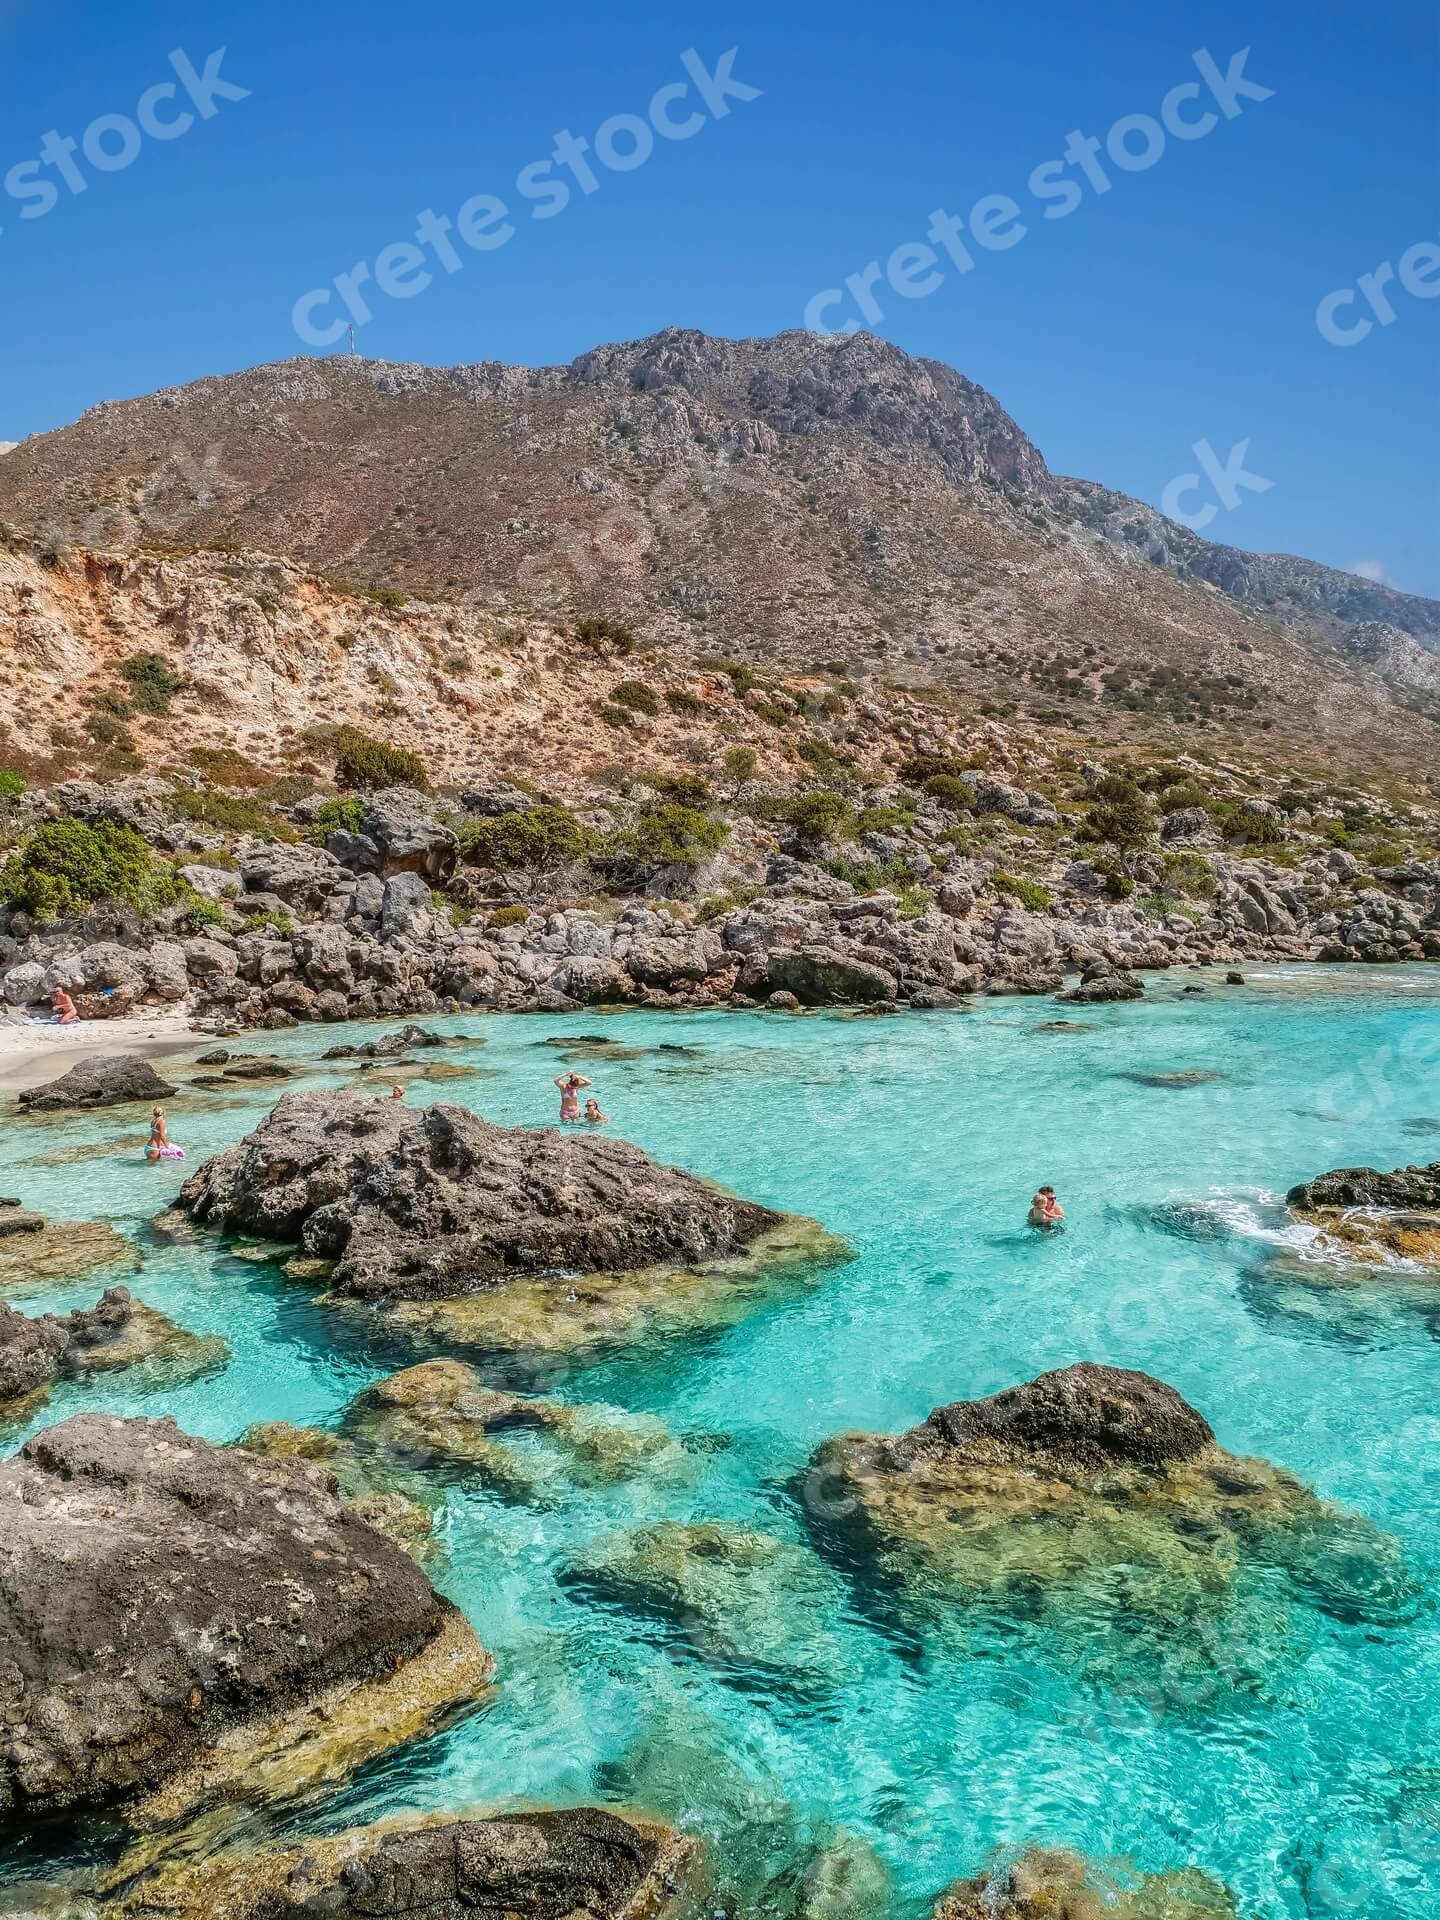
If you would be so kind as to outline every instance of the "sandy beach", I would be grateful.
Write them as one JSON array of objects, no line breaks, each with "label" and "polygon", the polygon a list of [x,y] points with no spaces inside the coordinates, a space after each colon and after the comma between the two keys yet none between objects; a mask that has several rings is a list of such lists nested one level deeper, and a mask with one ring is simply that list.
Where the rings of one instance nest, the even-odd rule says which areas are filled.
[{"label": "sandy beach", "polygon": [[0,1095],[9,1095],[58,1077],[82,1058],[132,1053],[152,1058],[183,1051],[214,1036],[194,1030],[184,1008],[157,1008],[147,1012],[106,1021],[91,1021],[63,1027],[0,1019]]}]

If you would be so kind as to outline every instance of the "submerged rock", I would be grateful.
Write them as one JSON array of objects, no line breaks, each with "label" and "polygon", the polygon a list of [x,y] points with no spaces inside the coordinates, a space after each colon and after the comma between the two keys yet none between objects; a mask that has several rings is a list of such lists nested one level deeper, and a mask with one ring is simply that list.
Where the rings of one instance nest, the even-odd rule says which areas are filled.
[{"label": "submerged rock", "polygon": [[1133,973],[1118,971],[1102,963],[1085,968],[1080,985],[1056,995],[1057,1000],[1077,1004],[1099,1004],[1137,1000],[1146,996],[1143,982]]},{"label": "submerged rock", "polygon": [[485,1920],[659,1920],[678,1911],[677,1903],[699,1857],[695,1842],[656,1821],[583,1807],[556,1811],[512,1812],[484,1818],[409,1820],[309,1839],[282,1851],[165,1866],[124,1893],[111,1909],[125,1920],[300,1920],[321,1912],[340,1920],[445,1920],[468,1914]]},{"label": "submerged rock", "polygon": [[1396,1542],[1365,1520],[1320,1500],[1298,1477],[1263,1460],[1233,1456],[1220,1447],[1204,1418],[1168,1385],[1143,1374],[1083,1362],[981,1400],[942,1407],[904,1436],[846,1433],[818,1448],[803,1491],[820,1534],[864,1563],[882,1582],[943,1616],[967,1605],[988,1604],[1034,1617],[1049,1613],[1089,1631],[1143,1618],[1169,1634],[1197,1614],[1228,1606],[1239,1580],[1260,1568],[1282,1573],[1296,1593],[1345,1620],[1406,1618],[1415,1597]]},{"label": "submerged rock", "polygon": [[0,1467],[0,1674],[6,1675],[7,1722],[0,1736],[0,1808],[42,1812],[81,1803],[118,1805],[133,1825],[165,1822],[216,1796],[272,1801],[320,1779],[334,1779],[477,1697],[493,1667],[462,1615],[435,1593],[412,1560],[346,1509],[326,1471],[301,1460],[263,1459],[194,1439],[169,1419],[121,1419],[94,1413],[48,1428]]},{"label": "submerged rock", "polygon": [[1141,1873],[1122,1865],[1103,1867],[1067,1850],[1030,1849],[1009,1864],[999,1865],[951,1887],[934,1908],[934,1920],[1239,1920],[1234,1897],[1224,1885],[1203,1871],[1191,1868],[1156,1874]]},{"label": "submerged rock", "polygon": [[[411,1367],[365,1389],[348,1409],[347,1426],[367,1442],[413,1465],[445,1464],[462,1469],[499,1493],[521,1500],[543,1498],[555,1476],[558,1453],[572,1482],[590,1486],[614,1483],[665,1462],[673,1469],[686,1461],[683,1452],[660,1420],[603,1406],[568,1404],[499,1391],[484,1386],[470,1366],[443,1358]],[[548,1443],[540,1460],[506,1443],[504,1436],[529,1433]]]},{"label": "submerged rock", "polygon": [[51,1222],[38,1215],[25,1212],[21,1231],[0,1236],[0,1294],[16,1293],[79,1277],[102,1269],[123,1264],[132,1269],[140,1263],[136,1246],[108,1224],[96,1222]]},{"label": "submerged rock", "polygon": [[177,1089],[160,1078],[148,1060],[138,1055],[85,1057],[57,1079],[35,1088],[23,1090],[17,1096],[20,1106],[30,1112],[41,1112],[98,1108],[140,1101],[161,1101],[174,1095]]},{"label": "submerged rock", "polygon": [[253,1423],[235,1444],[245,1451],[274,1459],[298,1459],[321,1463],[329,1470],[345,1503],[357,1518],[389,1538],[419,1562],[430,1559],[434,1551],[434,1518],[429,1506],[399,1488],[383,1485],[369,1463],[362,1460],[355,1446],[335,1433],[319,1427],[298,1427],[283,1421]]},{"label": "submerged rock", "polygon": [[800,1242],[812,1260],[821,1231],[660,1164],[623,1140],[547,1129],[503,1129],[451,1103],[413,1110],[383,1100],[359,1105],[333,1093],[297,1093],[287,1096],[248,1138],[206,1163],[182,1186],[177,1205],[197,1221],[300,1245],[305,1255],[330,1260],[333,1294],[387,1306],[408,1323],[482,1349],[566,1350],[598,1340],[633,1338],[675,1306],[670,1324],[710,1318],[710,1293],[728,1294],[741,1312],[759,1266],[795,1263]]},{"label": "submerged rock", "polygon": [[163,1315],[133,1299],[125,1286],[107,1288],[96,1306],[64,1315],[29,1318],[0,1301],[0,1404],[41,1395],[59,1378],[130,1367],[147,1362],[163,1363],[168,1374],[193,1374],[221,1363],[229,1355],[227,1345],[216,1336],[198,1336],[176,1326]]},{"label": "submerged rock", "polygon": [[854,1677],[828,1623],[838,1599],[832,1574],[811,1552],[768,1533],[736,1525],[704,1523],[663,1523],[599,1540],[572,1557],[564,1576],[566,1584],[606,1601],[662,1619],[682,1632],[694,1651],[709,1662],[740,1667],[760,1666],[785,1675],[831,1681]]}]

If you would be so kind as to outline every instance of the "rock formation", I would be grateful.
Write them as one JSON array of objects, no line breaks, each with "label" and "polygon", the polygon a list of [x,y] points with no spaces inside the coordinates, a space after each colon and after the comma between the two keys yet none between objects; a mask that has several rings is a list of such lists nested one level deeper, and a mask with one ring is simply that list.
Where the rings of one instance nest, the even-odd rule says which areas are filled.
[{"label": "rock formation", "polygon": [[164,1866],[113,1903],[120,1920],[304,1920],[320,1911],[340,1920],[547,1920],[661,1920],[673,1912],[699,1855],[695,1843],[660,1823],[599,1809],[503,1813],[491,1817],[394,1822],[305,1841],[288,1849],[241,1858],[225,1854],[199,1864]]},{"label": "rock formation", "polygon": [[880,1582],[941,1615],[981,1603],[1046,1612],[1075,1623],[1090,1606],[1097,1620],[1145,1620],[1167,1633],[1215,1606],[1224,1607],[1249,1568],[1281,1570],[1295,1593],[1342,1618],[1403,1619],[1413,1605],[1414,1591],[1395,1542],[1363,1519],[1325,1503],[1285,1468],[1223,1451],[1205,1420],[1170,1387],[1142,1373],[1081,1362],[989,1397],[938,1408],[921,1426],[901,1436],[847,1433],[818,1448],[803,1492],[821,1536],[860,1560]]},{"label": "rock formation", "polygon": [[1320,1246],[1342,1262],[1353,1262],[1368,1270],[1440,1270],[1440,1162],[1381,1172],[1371,1168],[1338,1169],[1291,1188],[1286,1204],[1301,1217],[1321,1226]]},{"label": "rock formation", "polygon": [[769,1267],[809,1266],[837,1249],[810,1222],[797,1222],[652,1161],[636,1147],[613,1138],[543,1129],[502,1129],[461,1107],[439,1103],[418,1111],[384,1101],[358,1103],[325,1093],[289,1094],[244,1141],[203,1165],[182,1186],[177,1205],[197,1222],[300,1245],[305,1255],[328,1262],[333,1294],[388,1307],[402,1321],[481,1348],[554,1350],[637,1336],[647,1328],[741,1312]]},{"label": "rock formation", "polygon": [[162,1101],[174,1095],[177,1089],[160,1078],[148,1060],[136,1055],[92,1056],[78,1062],[64,1074],[40,1087],[23,1090],[17,1095],[20,1106],[31,1113],[80,1109],[85,1110],[145,1101]]},{"label": "rock formation", "polygon": [[96,1270],[122,1265],[138,1266],[136,1246],[105,1222],[54,1222],[15,1201],[0,1200],[0,1295],[18,1293],[58,1281],[77,1279]]},{"label": "rock formation", "polygon": [[8,1402],[29,1398],[34,1404],[57,1379],[155,1362],[164,1364],[168,1377],[202,1371],[221,1363],[229,1350],[217,1337],[199,1337],[176,1326],[163,1315],[133,1299],[125,1286],[108,1287],[95,1307],[31,1319],[0,1301],[0,1413]]},{"label": "rock formation", "polygon": [[0,1812],[114,1804],[138,1825],[171,1818],[214,1796],[275,1800],[317,1778],[334,1778],[477,1698],[492,1666],[463,1617],[437,1596],[411,1559],[345,1509],[328,1473],[303,1461],[264,1459],[194,1439],[169,1419],[122,1419],[96,1414],[73,1418],[36,1436],[0,1468],[0,1664],[10,1705],[0,1749]]},{"label": "rock formation", "polygon": [[1125,1866],[1102,1867],[1073,1852],[1030,1848],[1019,1857],[952,1886],[934,1908],[934,1920],[1239,1920],[1234,1895],[1208,1874],[1192,1868],[1154,1874],[1138,1872]]},{"label": "rock formation", "polygon": [[1292,1187],[1286,1195],[1287,1205],[1301,1214],[1356,1208],[1403,1211],[1440,1211],[1440,1160],[1428,1165],[1412,1165],[1386,1173],[1368,1167],[1339,1169]]},{"label": "rock formation", "polygon": [[[412,1366],[362,1391],[347,1411],[345,1428],[382,1456],[414,1467],[458,1469],[500,1494],[519,1500],[544,1500],[550,1493],[558,1472],[574,1484],[593,1486],[613,1483],[662,1466],[674,1473],[687,1458],[659,1419],[604,1406],[578,1405],[509,1393],[484,1386],[470,1366],[443,1358]],[[545,1443],[543,1458],[506,1444],[505,1436],[522,1432],[537,1436]]]}]

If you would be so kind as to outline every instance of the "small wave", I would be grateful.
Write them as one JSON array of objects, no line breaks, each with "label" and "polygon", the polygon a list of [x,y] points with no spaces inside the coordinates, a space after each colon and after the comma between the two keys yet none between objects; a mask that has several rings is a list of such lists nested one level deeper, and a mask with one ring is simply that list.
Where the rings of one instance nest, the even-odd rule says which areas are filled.
[{"label": "small wave", "polygon": [[1291,1219],[1285,1211],[1283,1196],[1266,1189],[1217,1189],[1203,1199],[1174,1200],[1150,1210],[1150,1223],[1180,1238],[1204,1241],[1237,1238],[1305,1255],[1320,1238],[1320,1230],[1310,1223]]}]

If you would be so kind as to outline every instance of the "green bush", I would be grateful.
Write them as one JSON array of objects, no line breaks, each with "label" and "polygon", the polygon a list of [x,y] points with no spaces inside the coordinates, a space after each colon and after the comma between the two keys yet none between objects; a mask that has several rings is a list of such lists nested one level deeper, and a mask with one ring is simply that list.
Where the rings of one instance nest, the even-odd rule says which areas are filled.
[{"label": "green bush", "polygon": [[226,787],[260,788],[271,784],[268,775],[245,755],[233,747],[197,747],[186,753],[187,762],[209,780]]},{"label": "green bush", "polygon": [[897,776],[903,784],[922,787],[931,779],[939,777],[963,779],[966,769],[958,757],[951,755],[922,755],[909,756],[899,767]]},{"label": "green bush", "polygon": [[257,911],[245,914],[243,930],[248,933],[255,933],[267,929],[286,936],[294,932],[294,924],[289,915],[282,911],[272,910]]},{"label": "green bush", "polygon": [[332,832],[343,832],[358,834],[361,830],[366,810],[365,802],[350,795],[325,801],[317,810],[307,837],[321,846]]},{"label": "green bush", "polygon": [[931,890],[921,886],[911,885],[902,889],[897,910],[898,918],[902,920],[911,920],[920,918],[932,903],[934,896]]},{"label": "green bush", "polygon": [[1135,884],[1118,860],[1112,855],[1100,855],[1090,862],[1102,881],[1106,895],[1116,901],[1128,898],[1135,892]]},{"label": "green bush", "polygon": [[530,909],[522,904],[512,904],[495,909],[490,913],[487,924],[492,929],[503,928],[524,923],[530,916]]},{"label": "green bush", "polygon": [[911,809],[895,805],[877,805],[864,808],[856,820],[856,833],[861,836],[871,833],[884,833],[914,825],[916,816]]},{"label": "green bush", "polygon": [[833,855],[820,863],[825,871],[853,886],[861,895],[871,895],[883,890],[904,892],[915,885],[915,873],[907,862],[897,857],[882,861],[857,861]]},{"label": "green bush", "polygon": [[1271,816],[1237,811],[1224,823],[1227,836],[1241,838],[1247,846],[1277,846],[1284,843],[1287,837],[1284,827]]},{"label": "green bush", "polygon": [[1187,778],[1168,785],[1161,790],[1159,798],[1161,808],[1166,814],[1197,808],[1210,812],[1216,809],[1217,803],[1213,795],[1195,779]]},{"label": "green bush", "polygon": [[20,775],[12,770],[0,768],[0,801],[6,801],[18,798],[26,791],[26,783]]},{"label": "green bush", "polygon": [[663,799],[675,802],[683,806],[704,809],[714,804],[714,796],[708,782],[697,772],[683,771],[679,773],[663,773],[645,776],[649,785]]},{"label": "green bush", "polygon": [[425,762],[415,753],[375,740],[356,727],[342,726],[337,731],[333,742],[336,754],[335,781],[340,787],[363,790],[405,785],[425,789],[430,785]]},{"label": "green bush", "polygon": [[629,851],[642,860],[670,863],[695,864],[720,848],[729,836],[729,828],[725,823],[695,808],[671,800],[645,812],[624,837]]},{"label": "green bush", "polygon": [[1145,796],[1133,780],[1125,776],[1111,775],[1100,781],[1095,790],[1095,803],[1088,809],[1080,831],[1082,838],[1126,848],[1141,847],[1151,839],[1155,824],[1153,811]]},{"label": "green bush", "polygon": [[844,795],[830,789],[815,789],[799,794],[781,807],[781,817],[806,841],[819,843],[853,836],[856,818],[854,809]]},{"label": "green bush", "polygon": [[658,714],[660,707],[659,698],[653,689],[645,683],[637,680],[627,679],[618,683],[611,690],[609,697],[611,703],[652,717]]},{"label": "green bush", "polygon": [[144,839],[131,828],[104,821],[93,827],[68,817],[38,827],[0,869],[0,900],[41,920],[82,913],[104,898],[119,899],[148,914],[177,903],[189,891],[170,867],[156,863]]},{"label": "green bush", "polygon": [[226,925],[227,918],[224,908],[219,902],[204,896],[197,895],[187,905],[181,920],[182,929],[192,935],[202,935],[207,928]]},{"label": "green bush", "polygon": [[998,892],[1014,898],[1030,911],[1039,913],[1047,910],[1052,900],[1049,892],[1038,882],[997,869],[990,875],[991,883]]},{"label": "green bush", "polygon": [[592,646],[610,645],[621,658],[631,653],[636,645],[635,637],[628,627],[604,616],[585,616],[576,621],[574,630],[577,639]]},{"label": "green bush", "polygon": [[1217,890],[1217,880],[1213,867],[1203,856],[1194,852],[1166,854],[1163,870],[1165,888],[1180,895],[1211,898]]},{"label": "green bush", "polygon": [[283,840],[297,839],[294,829],[264,801],[252,796],[235,795],[212,789],[197,791],[178,789],[172,795],[171,804],[177,816],[193,823],[225,832],[257,834]]},{"label": "green bush", "polygon": [[665,700],[673,712],[692,717],[703,715],[706,710],[704,701],[686,690],[673,688],[666,691]]},{"label": "green bush", "polygon": [[466,859],[475,866],[499,871],[554,868],[585,856],[598,848],[598,837],[566,807],[538,805],[462,828],[460,838]]},{"label": "green bush", "polygon": [[130,656],[120,664],[119,672],[128,684],[135,707],[143,713],[159,716],[166,713],[174,696],[182,689],[183,681],[162,657],[152,652],[142,652]]},{"label": "green bush", "polygon": [[975,808],[976,796],[972,787],[957,775],[947,774],[930,775],[922,784],[922,791],[929,797],[948,809],[956,812]]},{"label": "green bush", "polygon": [[721,762],[722,769],[727,777],[737,782],[747,782],[755,777],[759,766],[759,756],[754,748],[746,745],[733,745],[725,750]]}]

